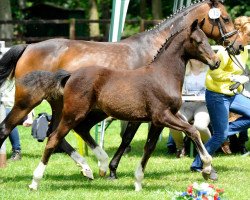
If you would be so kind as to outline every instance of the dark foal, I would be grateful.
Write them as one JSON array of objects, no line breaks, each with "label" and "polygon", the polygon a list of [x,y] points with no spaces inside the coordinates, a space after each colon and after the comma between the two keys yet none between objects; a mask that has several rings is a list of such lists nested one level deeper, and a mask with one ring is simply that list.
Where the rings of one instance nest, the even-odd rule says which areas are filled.
[{"label": "dark foal", "polygon": [[[115,43],[81,41],[61,39],[57,39],[48,40],[34,44],[13,46],[3,57],[0,61],[0,86],[11,74],[17,79],[21,78],[30,72],[38,70],[55,71],[59,69],[63,69],[72,72],[79,68],[94,66],[101,66],[110,68],[131,69],[136,69],[142,66],[148,65],[153,59],[167,38],[177,29],[182,29],[184,26],[191,25],[196,18],[200,21],[205,18],[205,24],[202,28],[207,36],[217,41],[228,40],[223,44],[227,45],[228,41],[231,42],[237,51],[241,48],[241,42],[237,36],[228,33],[234,33],[234,26],[224,5],[219,0],[205,0],[205,1],[194,3],[190,7],[183,9],[158,25],[151,30],[140,33]],[[16,82],[15,100],[15,104],[12,110],[5,120],[0,125],[0,147],[13,128],[30,112],[29,107],[26,107],[27,103],[22,90]],[[86,120],[82,121],[76,129],[76,131],[85,132],[84,139],[91,149],[99,147],[89,133],[90,128],[95,125],[98,121],[107,117],[104,113],[91,112],[91,115],[87,116]],[[63,139],[63,148],[83,169],[83,173],[90,178],[94,178],[89,168],[85,168],[86,164],[85,160]],[[58,96],[57,98],[50,98],[49,103],[51,104],[53,116],[51,124],[51,130],[55,129],[60,121],[62,106],[62,98]],[[108,168],[108,157],[106,153],[102,151],[100,174],[104,175]],[[214,8],[218,8],[222,13],[217,20],[211,20],[208,15],[209,11]],[[223,27],[220,32],[218,27]],[[104,155],[107,157],[103,160]],[[97,155],[97,159],[101,158]],[[222,38],[225,34],[227,36]]]},{"label": "dark foal", "polygon": [[[151,121],[157,128],[162,126],[169,127],[183,131],[194,141],[204,164],[204,173],[210,173],[211,165],[211,157],[207,152],[202,143],[199,132],[192,126],[188,123],[180,119],[179,115],[177,114],[182,102],[181,94],[185,71],[185,65],[189,59],[197,59],[209,65],[212,70],[219,66],[219,61],[208,42],[208,40],[204,33],[198,26],[198,20],[195,20],[192,25],[177,31],[167,40],[154,62],[149,65],[133,71],[123,70],[114,70],[102,67],[95,66],[78,70],[71,75],[65,71],[57,73],[55,77],[62,76],[66,77],[58,80],[64,88],[63,92],[64,102],[61,121],[56,129],[49,137],[41,162],[34,172],[33,180],[30,188],[36,190],[39,182],[42,177],[49,159],[53,151],[60,142],[68,133],[72,129],[76,128],[79,123],[85,119],[89,112],[93,109],[98,108],[104,111],[107,115],[112,116],[118,119],[133,121]],[[36,94],[43,98],[52,95],[44,88],[49,88],[49,84],[43,83],[49,80],[52,75],[48,72],[39,71],[30,75],[19,81],[20,87],[30,95],[35,96]],[[155,148],[159,134],[150,134],[145,145],[142,159],[139,166],[136,171],[135,176],[136,180],[134,188],[138,191],[142,189],[141,185],[147,161]],[[100,155],[101,148],[95,148],[96,154]],[[55,92],[59,90],[58,87],[53,86]],[[84,139],[84,132],[79,135]],[[52,79],[52,84],[56,78]]]}]

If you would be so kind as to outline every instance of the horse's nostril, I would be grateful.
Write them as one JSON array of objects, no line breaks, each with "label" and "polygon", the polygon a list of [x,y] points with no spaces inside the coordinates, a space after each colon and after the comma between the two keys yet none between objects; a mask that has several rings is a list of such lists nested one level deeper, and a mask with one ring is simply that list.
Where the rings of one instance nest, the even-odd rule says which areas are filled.
[{"label": "horse's nostril", "polygon": [[242,51],[244,50],[244,46],[243,45],[239,45],[239,50]]},{"label": "horse's nostril", "polygon": [[220,64],[220,61],[217,61],[215,67],[218,68]]}]

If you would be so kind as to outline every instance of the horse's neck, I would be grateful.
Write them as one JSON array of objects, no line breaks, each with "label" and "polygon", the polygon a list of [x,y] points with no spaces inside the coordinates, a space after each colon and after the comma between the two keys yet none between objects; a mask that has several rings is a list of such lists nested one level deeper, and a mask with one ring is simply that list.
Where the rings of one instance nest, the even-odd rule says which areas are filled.
[{"label": "horse's neck", "polygon": [[189,26],[190,25],[186,23],[188,22],[192,22],[196,19],[191,19],[194,18],[194,14],[191,13],[194,11],[198,13],[197,9],[198,10],[200,7],[200,3],[196,3],[198,4],[193,5],[174,15],[169,19],[165,20],[156,26],[152,29],[135,35],[121,41],[123,43],[127,43],[133,50],[134,48],[134,52],[139,54],[142,56],[147,56],[152,61],[157,52],[165,42],[167,38],[170,38],[172,34],[174,34],[176,31],[181,30],[185,27]]}]

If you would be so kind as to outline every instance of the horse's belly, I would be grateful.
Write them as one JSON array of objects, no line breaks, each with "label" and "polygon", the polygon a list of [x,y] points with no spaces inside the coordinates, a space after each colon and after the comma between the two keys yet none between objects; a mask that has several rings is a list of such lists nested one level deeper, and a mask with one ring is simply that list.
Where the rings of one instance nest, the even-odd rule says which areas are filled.
[{"label": "horse's belly", "polygon": [[149,118],[148,113],[145,106],[143,101],[139,98],[134,98],[136,97],[135,93],[134,95],[130,95],[121,92],[117,94],[113,93],[111,93],[101,94],[98,99],[98,107],[104,111],[105,113],[118,119],[129,120],[136,120],[141,121],[148,120]]}]

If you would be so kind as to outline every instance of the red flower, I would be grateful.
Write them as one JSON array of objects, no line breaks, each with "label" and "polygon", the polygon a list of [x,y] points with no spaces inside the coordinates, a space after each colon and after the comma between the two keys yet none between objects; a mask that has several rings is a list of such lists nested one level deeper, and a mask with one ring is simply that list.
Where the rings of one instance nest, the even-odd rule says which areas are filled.
[{"label": "red flower", "polygon": [[187,189],[187,193],[190,194],[192,194],[193,190],[193,186],[191,185],[189,185]]},{"label": "red flower", "polygon": [[208,197],[207,197],[203,195],[202,198],[202,200],[208,200]]},{"label": "red flower", "polygon": [[218,200],[219,194],[220,193],[215,193],[214,198],[214,200]]},{"label": "red flower", "polygon": [[218,188],[217,187],[216,192],[220,193],[224,193],[224,189],[220,189]]}]

